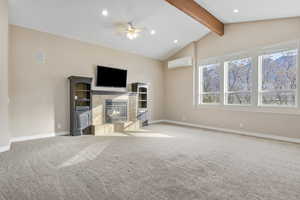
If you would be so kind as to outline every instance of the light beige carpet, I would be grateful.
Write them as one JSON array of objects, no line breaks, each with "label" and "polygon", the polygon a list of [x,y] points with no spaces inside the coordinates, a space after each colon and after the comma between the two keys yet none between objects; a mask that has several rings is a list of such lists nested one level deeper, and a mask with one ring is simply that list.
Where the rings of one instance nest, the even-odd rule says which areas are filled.
[{"label": "light beige carpet", "polygon": [[149,126],[150,131],[112,137],[95,137],[91,136],[77,137],[59,137],[25,142],[13,144],[12,151],[0,154],[0,200],[7,200],[122,200],[193,200],[296,200],[300,199],[300,145],[228,134],[212,132],[196,129],[162,124]]}]

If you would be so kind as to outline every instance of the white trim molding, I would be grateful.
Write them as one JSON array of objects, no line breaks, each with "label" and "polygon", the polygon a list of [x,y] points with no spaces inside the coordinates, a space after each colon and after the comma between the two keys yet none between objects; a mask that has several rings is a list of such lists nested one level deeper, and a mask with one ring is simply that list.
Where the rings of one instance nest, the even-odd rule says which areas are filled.
[{"label": "white trim molding", "polygon": [[11,138],[9,144],[5,146],[0,146],[0,153],[6,152],[10,150],[11,148],[11,144],[15,142],[20,142],[32,140],[47,138],[59,136],[64,136],[69,135],[69,132],[57,132],[59,133],[54,133],[40,134],[36,135],[28,136],[15,137]]},{"label": "white trim molding", "polygon": [[41,134],[28,136],[14,137],[10,139],[12,140],[9,140],[13,143],[16,142],[20,142],[32,140],[47,138],[58,136],[62,136],[70,134],[67,132],[59,132],[57,133],[53,133]]},{"label": "white trim molding", "polygon": [[0,146],[0,153],[6,152],[10,150],[10,148],[11,144],[9,143],[8,145],[4,146]]},{"label": "white trim molding", "polygon": [[163,123],[167,120],[152,120],[154,121],[150,121],[149,124],[151,125],[152,124],[156,124]]},{"label": "white trim molding", "polygon": [[232,134],[236,134],[246,136],[273,140],[286,142],[300,144],[300,139],[296,138],[290,138],[288,137],[271,135],[263,133],[256,133],[245,131],[235,130],[231,129],[221,128],[203,125],[197,124],[188,123],[184,122],[169,120],[156,120],[158,121],[154,121],[154,123],[150,123],[150,124],[167,123],[177,125],[190,127],[204,129],[217,131]]}]

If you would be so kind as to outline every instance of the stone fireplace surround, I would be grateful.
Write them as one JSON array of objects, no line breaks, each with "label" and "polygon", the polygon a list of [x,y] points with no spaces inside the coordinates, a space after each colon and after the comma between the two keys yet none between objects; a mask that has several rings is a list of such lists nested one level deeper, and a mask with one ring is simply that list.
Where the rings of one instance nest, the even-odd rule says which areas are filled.
[{"label": "stone fireplace surround", "polygon": [[[98,92],[93,92],[92,97],[92,108],[93,106],[92,112],[93,118],[92,120],[94,128],[95,135],[108,135],[112,133],[119,132],[132,131],[136,130],[140,128],[140,123],[137,119],[137,106],[138,99],[136,93],[109,92],[111,91],[96,91]],[[126,111],[122,110],[126,104]],[[117,116],[119,115],[123,115],[126,113],[127,116]],[[117,106],[114,109],[113,106]],[[113,113],[111,112],[116,111]],[[110,109],[113,108],[113,110]]]}]

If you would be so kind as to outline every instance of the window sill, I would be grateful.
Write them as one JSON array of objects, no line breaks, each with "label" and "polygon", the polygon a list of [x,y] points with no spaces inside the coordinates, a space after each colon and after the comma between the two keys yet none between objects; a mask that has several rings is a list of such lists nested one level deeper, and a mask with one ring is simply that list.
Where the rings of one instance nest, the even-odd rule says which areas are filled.
[{"label": "window sill", "polygon": [[300,109],[296,107],[278,107],[274,106],[270,107],[245,105],[224,105],[218,104],[220,105],[212,104],[199,104],[195,107],[198,109],[220,109],[225,111],[244,112],[264,113],[269,114],[274,114],[293,115],[300,115]]}]

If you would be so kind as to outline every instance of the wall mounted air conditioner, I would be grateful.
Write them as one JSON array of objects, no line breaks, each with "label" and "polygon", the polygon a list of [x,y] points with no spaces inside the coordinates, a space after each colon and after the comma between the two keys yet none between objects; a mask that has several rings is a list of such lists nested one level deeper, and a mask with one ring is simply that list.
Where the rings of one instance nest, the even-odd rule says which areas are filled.
[{"label": "wall mounted air conditioner", "polygon": [[182,58],[181,58],[174,60],[168,62],[168,68],[171,69],[182,67],[190,67],[194,64],[193,63],[192,57],[184,57]]}]

